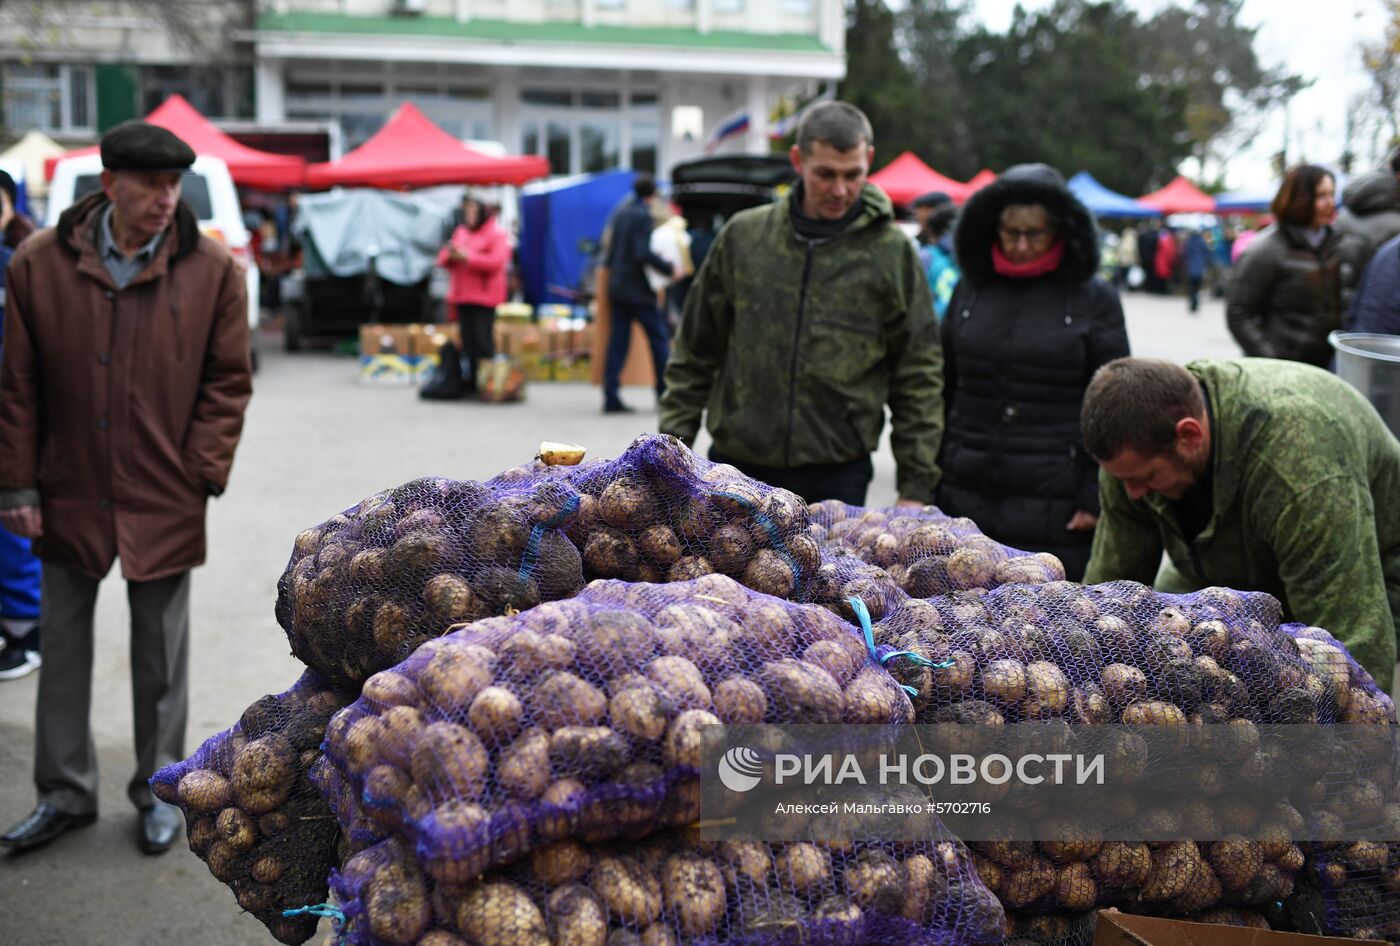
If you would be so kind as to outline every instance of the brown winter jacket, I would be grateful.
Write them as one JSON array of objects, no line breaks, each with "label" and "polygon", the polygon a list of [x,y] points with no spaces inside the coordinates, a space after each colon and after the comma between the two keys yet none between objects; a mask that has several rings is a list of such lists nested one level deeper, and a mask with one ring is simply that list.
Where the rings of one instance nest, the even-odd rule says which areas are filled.
[{"label": "brown winter jacket", "polygon": [[245,280],[235,260],[216,242],[200,234],[194,214],[182,203],[153,261],[123,289],[117,289],[99,256],[97,230],[108,199],[99,191],[64,212],[58,225],[26,240],[10,262],[0,375],[0,508],[40,504],[44,535],[33,544],[39,557],[98,579],[119,556],[126,579],[144,581],[178,574],[202,563],[205,556],[205,503],[226,485],[251,391],[250,346]]},{"label": "brown winter jacket", "polygon": [[1228,286],[1227,323],[1232,335],[1247,356],[1291,360],[1327,367],[1332,357],[1327,334],[1341,326],[1341,270],[1339,258],[1339,236],[1331,230],[1318,248],[1311,247],[1301,229],[1291,225],[1282,224],[1269,227],[1253,241],[1235,266]]}]

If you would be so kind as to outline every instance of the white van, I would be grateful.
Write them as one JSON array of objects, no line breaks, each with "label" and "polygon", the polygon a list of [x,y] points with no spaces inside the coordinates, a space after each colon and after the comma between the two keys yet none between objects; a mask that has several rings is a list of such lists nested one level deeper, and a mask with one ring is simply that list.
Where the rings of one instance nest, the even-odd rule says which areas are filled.
[{"label": "white van", "polygon": [[[257,334],[260,312],[260,273],[252,258],[250,235],[244,223],[236,189],[226,164],[220,157],[198,156],[182,182],[181,197],[197,217],[201,231],[226,246],[244,268],[248,298],[248,315],[252,338],[254,365],[257,361]],[[50,186],[45,224],[55,227],[61,214],[75,202],[100,188],[101,158],[97,153],[64,158],[57,162]]]}]

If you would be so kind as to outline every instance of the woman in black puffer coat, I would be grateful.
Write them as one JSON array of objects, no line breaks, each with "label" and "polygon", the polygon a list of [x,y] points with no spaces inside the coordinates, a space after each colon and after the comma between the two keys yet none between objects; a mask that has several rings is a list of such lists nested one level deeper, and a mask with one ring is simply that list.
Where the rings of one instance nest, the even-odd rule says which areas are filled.
[{"label": "woman in black puffer coat", "polygon": [[1327,335],[1342,326],[1342,281],[1341,240],[1332,225],[1336,213],[1334,176],[1327,169],[1313,165],[1301,165],[1289,171],[1270,207],[1277,221],[1251,243],[1234,268],[1228,286],[1227,325],[1246,356],[1294,360],[1327,368],[1333,355]]},{"label": "woman in black puffer coat", "polygon": [[1079,422],[1083,393],[1096,368],[1130,352],[1117,292],[1096,275],[1099,265],[1098,235],[1092,217],[1053,168],[1035,163],[1013,167],[968,200],[956,229],[955,244],[962,275],[942,326],[947,420],[940,463],[943,475],[935,501],[949,515],[970,517],[990,538],[1022,550],[1051,552],[1063,559],[1069,579],[1081,578],[1087,563],[1098,511],[1097,465],[1083,448]]}]

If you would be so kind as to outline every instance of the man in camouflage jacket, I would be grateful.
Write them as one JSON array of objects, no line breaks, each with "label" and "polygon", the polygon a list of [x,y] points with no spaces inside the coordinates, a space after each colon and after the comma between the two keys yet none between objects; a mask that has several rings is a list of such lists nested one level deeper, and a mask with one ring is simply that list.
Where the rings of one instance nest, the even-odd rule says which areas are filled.
[{"label": "man in camouflage jacket", "polygon": [[710,456],[815,502],[828,497],[862,504],[871,475],[870,456],[878,445],[889,404],[900,501],[917,506],[928,501],[939,476],[936,462],[942,431],[942,357],[931,296],[915,246],[894,224],[890,199],[865,179],[873,149],[866,117],[847,103],[829,102],[805,115],[791,157],[801,179],[779,202],[738,213],[718,235],[690,292],[668,370],[659,428],[693,444],[705,411],[714,446]]},{"label": "man in camouflage jacket", "polygon": [[1158,360],[1128,358],[1109,363],[1094,376],[1083,405],[1085,447],[1101,462],[1101,514],[1084,582],[1129,579],[1151,584],[1165,551],[1181,574],[1199,588],[1212,585],[1272,593],[1283,605],[1286,618],[1326,628],[1341,640],[1381,687],[1389,691],[1396,657],[1396,629],[1400,624],[1400,445],[1373,408],[1355,389],[1325,371],[1299,363],[1262,359],[1194,362],[1185,368]]}]

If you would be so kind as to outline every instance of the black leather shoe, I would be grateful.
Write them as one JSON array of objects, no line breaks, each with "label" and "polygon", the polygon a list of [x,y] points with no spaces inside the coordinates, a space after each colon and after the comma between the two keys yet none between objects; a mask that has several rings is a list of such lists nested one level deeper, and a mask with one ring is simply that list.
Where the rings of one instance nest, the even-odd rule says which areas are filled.
[{"label": "black leather shoe", "polygon": [[635,413],[635,409],[621,402],[616,402],[603,405],[603,413],[607,414],[628,413]]},{"label": "black leather shoe", "polygon": [[159,854],[169,849],[179,835],[183,816],[177,807],[157,801],[154,806],[141,812],[138,841],[140,849],[149,854]]},{"label": "black leather shoe", "polygon": [[29,816],[0,837],[0,845],[16,850],[27,850],[41,847],[49,843],[68,830],[85,827],[95,823],[96,813],[77,815],[62,811],[46,803],[40,803]]}]

